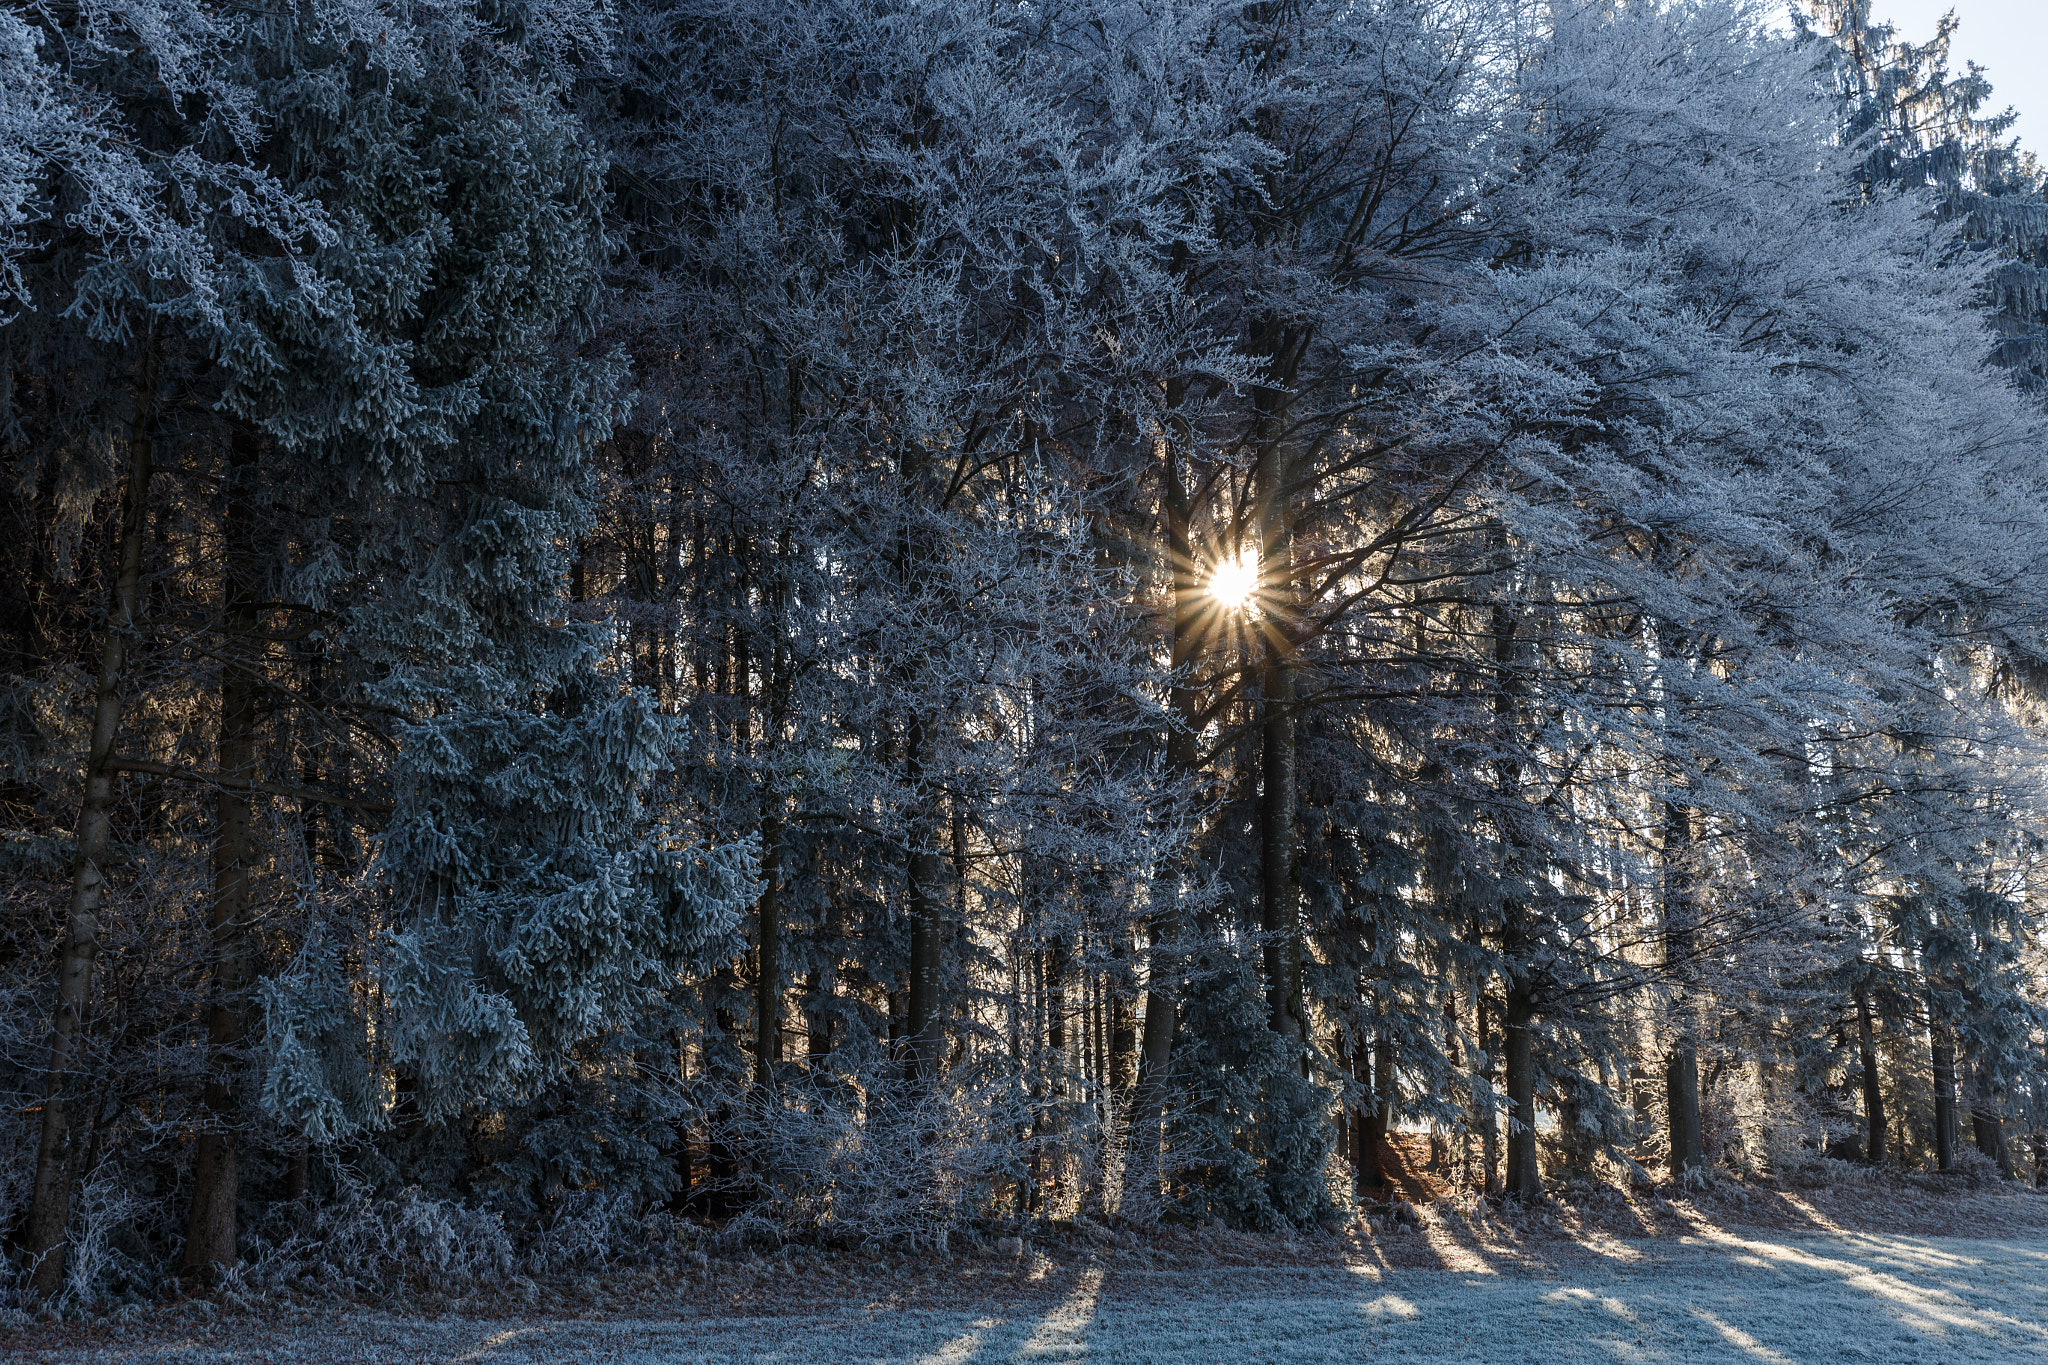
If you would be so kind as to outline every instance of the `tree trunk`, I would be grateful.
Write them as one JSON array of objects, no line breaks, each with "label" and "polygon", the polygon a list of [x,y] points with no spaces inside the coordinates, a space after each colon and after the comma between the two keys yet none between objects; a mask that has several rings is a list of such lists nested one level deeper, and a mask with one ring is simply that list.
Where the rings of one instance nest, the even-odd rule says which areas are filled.
[{"label": "tree trunk", "polygon": [[[1338,1126],[1338,1150],[1351,1169],[1354,1195],[1362,1189],[1363,1131],[1363,1112],[1361,1106],[1347,1103],[1339,1109]],[[1364,1063],[1363,1048],[1354,1046],[1347,1041],[1345,1026],[1340,1025],[1333,1036],[1332,1048],[1340,1074],[1351,1077],[1355,1087],[1363,1089],[1366,1085],[1357,1079],[1356,1072]]]},{"label": "tree trunk", "polygon": [[1866,1125],[1864,1160],[1871,1164],[1883,1164],[1886,1152],[1886,1119],[1874,1040],[1874,1025],[1867,983],[1858,983],[1855,992],[1858,1020],[1859,1051],[1862,1070],[1862,1091]]},{"label": "tree trunk", "polygon": [[[1674,1020],[1678,1033],[1666,1057],[1667,1126],[1669,1137],[1669,1169],[1674,1179],[1682,1179],[1685,1172],[1701,1165],[1704,1159],[1697,1052],[1688,1022],[1681,1015]],[[1663,828],[1661,849],[1665,968],[1673,979],[1683,981],[1689,974],[1688,963],[1693,949],[1691,911],[1683,863],[1691,834],[1688,814],[1678,803],[1663,801]]]},{"label": "tree trunk", "polygon": [[1543,1191],[1538,1155],[1534,1090],[1533,1040],[1534,994],[1525,986],[1511,983],[1506,999],[1505,1016],[1505,1086],[1512,1110],[1513,1124],[1508,1140],[1505,1193],[1514,1198],[1528,1200],[1541,1198]]},{"label": "tree trunk", "polygon": [[[940,857],[932,845],[932,822],[927,814],[914,823],[907,859],[907,899],[911,933],[906,1014],[907,1076],[920,1087],[934,1082],[938,1074],[943,1040],[943,1022],[939,1000],[942,963],[942,895]],[[920,760],[925,737],[922,722],[915,718],[908,728],[908,777],[911,790],[918,793],[922,786]]]},{"label": "tree trunk", "polygon": [[1498,1038],[1489,1032],[1490,1012],[1482,980],[1474,991],[1475,1034],[1480,1052],[1479,1065],[1475,1067],[1475,1075],[1483,1078],[1487,1083],[1483,1093],[1475,1085],[1474,1124],[1480,1134],[1481,1191],[1489,1196],[1500,1192],[1500,1172],[1498,1108],[1493,1096],[1493,1081],[1498,1072],[1501,1048]]},{"label": "tree trunk", "polygon": [[1094,1093],[1098,1100],[1109,1092],[1109,1034],[1105,994],[1105,980],[1100,973],[1089,973],[1087,978],[1089,1000]]},{"label": "tree trunk", "polygon": [[1375,1053],[1385,1052],[1377,1038],[1370,1042],[1361,1038],[1351,1051],[1352,1082],[1364,1093],[1364,1104],[1354,1111],[1350,1154],[1354,1170],[1354,1188],[1359,1197],[1374,1197],[1388,1181],[1380,1156],[1380,1145],[1384,1135],[1384,1113],[1376,1080],[1374,1061]]},{"label": "tree trunk", "polygon": [[1954,1050],[1938,1023],[1934,1027],[1934,1039],[1931,1050],[1934,1087],[1935,1116],[1934,1120],[1937,1169],[1944,1172],[1953,1169],[1955,1129]]},{"label": "tree trunk", "polygon": [[[1504,1194],[1519,1199],[1538,1199],[1543,1193],[1535,1126],[1535,1087],[1532,1031],[1538,997],[1525,959],[1530,947],[1522,905],[1509,899],[1502,904],[1502,954],[1510,963],[1502,1012],[1503,1083],[1511,1109],[1505,1165]],[[1520,622],[1505,604],[1496,604],[1490,609],[1496,681],[1492,707],[1504,734],[1511,734],[1520,723],[1518,702],[1524,690],[1523,680],[1515,666]],[[1497,767],[1497,779],[1505,802],[1520,801],[1521,763],[1510,753]],[[1511,869],[1515,875],[1526,874],[1527,838],[1511,819],[1502,828],[1511,853]]]},{"label": "tree trunk", "polygon": [[1045,1212],[1048,1198],[1065,1187],[1069,1171],[1067,1139],[1070,1064],[1067,991],[1068,955],[1063,942],[1055,937],[1040,954],[1040,995],[1043,1025],[1043,1069],[1047,1102],[1041,1116],[1036,1208]]},{"label": "tree trunk", "polygon": [[1127,1110],[1137,1070],[1137,1018],[1128,984],[1130,951],[1128,934],[1119,930],[1114,940],[1113,957],[1118,969],[1111,984],[1109,1004],[1108,1085]]},{"label": "tree trunk", "polygon": [[757,949],[755,1068],[757,1082],[765,1086],[773,1084],[775,1068],[782,1058],[779,896],[780,888],[781,819],[771,813],[761,821],[763,889],[757,903],[758,935]]},{"label": "tree trunk", "polygon": [[1672,1047],[1666,1059],[1666,1086],[1670,1144],[1669,1165],[1673,1178],[1682,1178],[1686,1171],[1700,1167],[1704,1160],[1697,1051],[1690,1036],[1682,1034]]},{"label": "tree trunk", "polygon": [[[949,799],[950,823],[949,867],[952,891],[950,924],[957,926],[967,924],[969,915],[969,871],[970,867],[969,824],[964,802]],[[964,1054],[966,1039],[956,1033],[953,1042],[953,1056],[946,1066],[957,1065]]]},{"label": "tree trunk", "polygon": [[1167,988],[1162,969],[1162,944],[1169,943],[1177,925],[1177,915],[1156,915],[1146,924],[1151,976],[1148,981],[1140,1033],[1137,1073],[1131,1104],[1131,1133],[1127,1150],[1127,1170],[1123,1188],[1127,1199],[1142,1186],[1150,1186],[1156,1194],[1157,1163],[1161,1153],[1162,1127],[1170,1093],[1169,1084],[1178,1018],[1177,1003]]},{"label": "tree trunk", "polygon": [[[1445,960],[1443,967],[1447,983],[1444,988],[1443,1025],[1446,1042],[1445,1059],[1452,1068],[1459,1068],[1463,1062],[1457,995],[1455,965]],[[1459,1147],[1454,1162],[1451,1155],[1449,1134],[1432,1118],[1433,1152],[1441,1152],[1442,1170],[1455,1180],[1461,1176],[1467,1164],[1468,1153],[1463,1133],[1458,1136]]]},{"label": "tree trunk", "polygon": [[[913,699],[904,718],[904,789],[912,806],[906,848],[906,908],[910,929],[906,1013],[906,1074],[914,1087],[934,1085],[942,1057],[944,1024],[941,1005],[943,891],[940,855],[937,846],[940,795],[927,779],[930,719]],[[926,591],[933,551],[924,534],[915,532],[907,515],[899,526],[896,550],[898,580],[906,596],[916,600]],[[902,494],[910,504],[922,499],[942,500],[931,484],[929,453],[912,440],[900,450],[898,473]],[[903,683],[916,683],[906,662]]]},{"label": "tree trunk", "polygon": [[818,972],[814,971],[809,974],[804,993],[805,997],[813,1003],[806,1019],[806,1054],[809,1064],[815,1070],[832,1051],[833,1041],[832,1016],[823,1003],[829,996]]},{"label": "tree trunk", "polygon": [[1043,954],[1043,994],[1045,1013],[1045,1042],[1051,1094],[1056,1107],[1063,1107],[1062,1102],[1069,1097],[1069,1053],[1067,977],[1068,973],[1068,956],[1063,942],[1056,937]]},{"label": "tree trunk", "polygon": [[1364,1090],[1367,1103],[1357,1111],[1352,1147],[1355,1189],[1364,1198],[1380,1193],[1390,1181],[1382,1156],[1392,1110],[1393,1093],[1391,1039],[1383,1018],[1369,1045],[1362,1042],[1352,1053],[1352,1080]]},{"label": "tree trunk", "polygon": [[[1194,563],[1189,498],[1180,464],[1170,441],[1163,474],[1167,547],[1173,582],[1171,661],[1174,679],[1167,695],[1172,724],[1166,736],[1167,766],[1185,783],[1195,782],[1199,765],[1200,693],[1190,676],[1201,646],[1202,586]],[[1178,1008],[1166,957],[1179,931],[1178,909],[1170,902],[1147,917],[1147,982],[1124,1187],[1127,1197],[1142,1184],[1154,1181],[1162,1143],[1162,1125],[1170,1094],[1171,1059],[1178,1023]]]},{"label": "tree trunk", "polygon": [[[1305,1038],[1299,913],[1299,860],[1294,836],[1297,771],[1293,667],[1282,646],[1269,641],[1263,675],[1262,778],[1259,808],[1264,965],[1267,983],[1269,1027],[1291,1039]],[[1305,1047],[1301,1052],[1304,1068],[1307,1056]]]},{"label": "tree trunk", "polygon": [[[774,1069],[783,1057],[780,895],[785,798],[773,778],[764,783],[761,827],[763,892],[756,909],[759,923],[756,995],[756,1077],[764,1084],[773,1083]],[[788,594],[784,569],[789,550],[787,533],[777,543],[777,566],[766,595],[768,625],[776,634],[768,655],[764,691],[767,709],[762,738],[769,753],[782,743],[787,722],[791,681],[785,632]]]},{"label": "tree trunk", "polygon": [[751,737],[752,670],[751,639],[747,623],[749,607],[748,563],[750,552],[747,537],[732,533],[725,538],[729,579],[727,605],[731,615],[727,630],[729,642],[729,693],[737,702],[729,711],[732,738],[741,752],[745,752]]},{"label": "tree trunk", "polygon": [[2003,1120],[1999,1110],[1989,1071],[1980,1065],[1975,1068],[1971,1112],[1974,1141],[1980,1152],[1997,1164],[2004,1178],[2010,1180],[2016,1178],[2015,1168],[2005,1136]]},{"label": "tree trunk", "polygon": [[[1259,809],[1262,926],[1270,1028],[1305,1045],[1307,1035],[1299,920],[1300,862],[1296,836],[1298,788],[1296,695],[1293,630],[1292,526],[1289,471],[1283,439],[1269,440],[1254,471],[1260,515],[1258,606],[1264,617],[1261,677],[1261,781]],[[1306,1075],[1308,1048],[1300,1046],[1300,1063]]]},{"label": "tree trunk", "polygon": [[217,756],[223,785],[217,794],[212,897],[208,915],[212,976],[208,1012],[208,1077],[204,1090],[204,1118],[194,1157],[194,1184],[184,1260],[186,1270],[208,1279],[237,1263],[238,1139],[242,1095],[240,1050],[246,1034],[246,997],[250,984],[249,914],[254,840],[249,782],[255,780],[258,677],[249,653],[257,621],[256,526],[251,487],[259,457],[258,437],[240,429],[232,437],[223,520],[223,640]]},{"label": "tree trunk", "polygon": [[1389,1176],[1380,1157],[1384,1144],[1388,1143],[1391,1126],[1398,1104],[1397,1077],[1394,1062],[1394,1042],[1389,1019],[1383,1015],[1375,1035],[1373,1057],[1373,1092],[1374,1102],[1370,1136],[1373,1168],[1382,1184],[1387,1183]]},{"label": "tree trunk", "polygon": [[110,770],[122,716],[121,688],[128,671],[127,642],[137,620],[157,412],[155,344],[146,338],[136,382],[129,440],[130,462],[111,611],[102,644],[85,780],[76,832],[76,855],[67,912],[30,1210],[24,1237],[33,1293],[46,1301],[60,1293],[64,1276],[71,1184],[89,1172],[72,1170],[69,1110],[78,1083],[74,1070],[93,991],[101,903],[111,839],[114,775]]}]

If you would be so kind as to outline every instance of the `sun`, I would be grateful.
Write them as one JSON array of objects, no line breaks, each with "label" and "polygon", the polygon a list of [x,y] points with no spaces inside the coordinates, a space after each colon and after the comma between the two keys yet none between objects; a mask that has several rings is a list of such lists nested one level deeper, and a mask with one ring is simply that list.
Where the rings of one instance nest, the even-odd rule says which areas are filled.
[{"label": "sun", "polygon": [[1208,591],[1224,608],[1241,609],[1247,606],[1256,594],[1259,584],[1259,572],[1255,561],[1248,555],[1218,563],[1211,571],[1208,581]]}]

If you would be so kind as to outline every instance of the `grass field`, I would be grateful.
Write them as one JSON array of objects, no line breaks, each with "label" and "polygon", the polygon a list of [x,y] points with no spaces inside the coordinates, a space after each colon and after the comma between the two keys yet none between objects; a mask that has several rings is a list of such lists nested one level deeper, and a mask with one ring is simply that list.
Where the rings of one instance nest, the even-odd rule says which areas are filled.
[{"label": "grass field", "polygon": [[1577,1362],[1744,1362],[1757,1365],[1881,1362],[1887,1365],[2048,1362],[2048,1241],[1726,1230],[1649,1242],[1581,1240],[1569,1256],[1499,1268],[1476,1258],[1465,1270],[1380,1265],[1118,1269],[1114,1256],[1053,1263],[953,1292],[951,1304],[899,1294],[891,1271],[837,1305],[737,1313],[694,1305],[683,1285],[671,1305],[642,1300],[630,1312],[490,1318],[321,1310],[288,1322],[254,1316],[130,1325],[67,1344],[0,1341],[0,1355],[52,1365],[107,1361],[234,1365],[438,1361],[501,1365],[786,1362],[791,1365],[987,1365],[997,1362],[1157,1362],[1187,1365],[1403,1360],[1482,1365],[1573,1365]]}]

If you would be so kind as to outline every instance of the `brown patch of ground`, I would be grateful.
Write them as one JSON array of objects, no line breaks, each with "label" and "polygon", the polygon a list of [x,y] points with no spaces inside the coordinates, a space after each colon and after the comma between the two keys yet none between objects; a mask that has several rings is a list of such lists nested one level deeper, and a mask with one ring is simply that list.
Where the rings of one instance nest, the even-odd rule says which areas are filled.
[{"label": "brown patch of ground", "polygon": [[1378,1164],[1391,1193],[1411,1203],[1419,1204],[1447,1198],[1454,1193],[1452,1184],[1436,1170],[1437,1156],[1432,1149],[1430,1136],[1422,1133],[1393,1132],[1377,1143]]}]

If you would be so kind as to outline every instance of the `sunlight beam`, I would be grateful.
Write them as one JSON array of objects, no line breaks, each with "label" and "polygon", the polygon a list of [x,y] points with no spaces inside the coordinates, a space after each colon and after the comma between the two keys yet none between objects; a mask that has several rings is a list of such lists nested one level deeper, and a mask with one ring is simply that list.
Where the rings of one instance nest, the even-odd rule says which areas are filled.
[{"label": "sunlight beam", "polygon": [[1241,610],[1248,606],[1258,591],[1259,575],[1257,564],[1251,556],[1244,555],[1234,559],[1220,562],[1212,568],[1208,580],[1208,592],[1221,605],[1228,609]]}]

